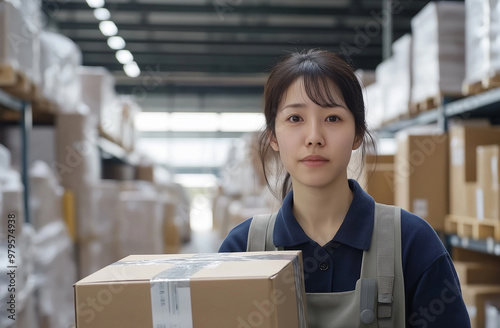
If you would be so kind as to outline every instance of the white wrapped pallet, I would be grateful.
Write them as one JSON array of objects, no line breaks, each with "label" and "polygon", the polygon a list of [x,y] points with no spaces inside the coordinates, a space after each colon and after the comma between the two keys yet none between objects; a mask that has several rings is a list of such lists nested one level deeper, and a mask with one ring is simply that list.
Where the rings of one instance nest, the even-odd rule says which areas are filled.
[{"label": "white wrapped pallet", "polygon": [[369,130],[374,130],[378,128],[382,125],[383,119],[383,111],[384,107],[382,103],[382,98],[381,89],[379,83],[375,82],[367,87],[364,93],[365,112],[366,118],[367,126]]},{"label": "white wrapped pallet", "polygon": [[436,98],[445,95],[451,96],[456,95],[461,95],[462,85],[465,74],[465,40],[465,7],[463,2],[445,1],[441,2],[429,2],[411,21],[413,40],[412,70],[413,74],[411,99],[413,103],[423,102],[430,98]]},{"label": "white wrapped pallet", "polygon": [[412,43],[412,37],[410,34],[406,34],[394,42],[392,46],[393,51],[394,69],[392,73],[392,91],[389,97],[387,97],[387,111],[391,112],[397,117],[404,117],[409,116],[411,89],[411,73]]},{"label": "white wrapped pallet", "polygon": [[496,87],[500,86],[500,0],[489,0],[489,16],[490,20],[489,39],[490,43],[489,54],[489,59],[488,84],[489,87]]},{"label": "white wrapped pallet", "polygon": [[472,90],[474,84],[480,82],[487,74],[490,66],[489,59],[490,46],[489,33],[490,29],[489,4],[489,0],[465,0],[466,14],[465,36],[466,46],[466,50],[465,54],[466,62],[465,71],[464,90],[466,94],[474,93],[478,90]]},{"label": "white wrapped pallet", "polygon": [[384,109],[382,116],[382,121],[385,123],[393,120],[399,117],[394,108],[389,108],[389,99],[394,96],[394,79],[393,79],[395,68],[395,64],[394,57],[389,57],[391,58],[385,60],[378,65],[375,71],[376,73],[376,80],[379,87],[380,88],[381,104]]},{"label": "white wrapped pallet", "polygon": [[76,110],[77,106],[81,100],[81,88],[77,70],[82,63],[82,56],[81,51],[73,41],[66,37],[60,34],[47,31],[41,31],[40,36],[41,49],[40,68],[42,77],[41,82],[41,92],[43,96],[57,104],[59,109],[64,112],[70,112]]},{"label": "white wrapped pallet", "polygon": [[74,315],[72,285],[77,280],[76,271],[76,264],[74,258],[73,245],[65,226],[64,222],[60,221],[45,225],[34,237],[34,243],[35,274],[37,279],[38,291],[38,300],[37,305],[40,318],[39,321],[43,327],[58,328],[69,328],[74,322]]},{"label": "white wrapped pallet", "polygon": [[41,161],[37,161],[30,167],[30,196],[31,222],[35,230],[38,231],[46,225],[56,221],[63,221],[62,204],[62,198],[65,190],[59,184],[53,172],[47,163]]},{"label": "white wrapped pallet", "polygon": [[90,109],[91,116],[95,121],[100,130],[114,141],[120,140],[121,124],[121,117],[122,113],[120,105],[115,92],[115,80],[111,73],[106,69],[102,67],[94,67],[80,66],[78,70],[81,86],[81,99]]},{"label": "white wrapped pallet", "polygon": [[163,252],[163,221],[162,204],[158,200],[158,194],[154,192],[122,191],[119,197],[119,227],[117,251],[120,258],[131,254],[159,254]]},{"label": "white wrapped pallet", "polygon": [[[24,189],[19,172],[15,170],[7,170],[9,171],[0,172],[0,193],[2,193],[2,208],[0,220],[1,225],[0,228],[0,239],[5,240],[9,234],[18,237],[22,234],[23,228],[23,224],[25,220],[24,211]],[[8,233],[8,222],[11,218],[15,221],[15,226],[14,233]]]},{"label": "white wrapped pallet", "polygon": [[39,67],[40,55],[40,43],[39,38],[40,26],[36,19],[29,19],[35,16],[39,17],[40,9],[40,4],[35,1],[0,1],[0,29],[2,32],[0,36],[0,65],[4,74],[0,83],[3,85],[11,85],[16,83],[17,79],[12,70],[23,73],[29,80],[37,85],[40,83],[40,71]]}]

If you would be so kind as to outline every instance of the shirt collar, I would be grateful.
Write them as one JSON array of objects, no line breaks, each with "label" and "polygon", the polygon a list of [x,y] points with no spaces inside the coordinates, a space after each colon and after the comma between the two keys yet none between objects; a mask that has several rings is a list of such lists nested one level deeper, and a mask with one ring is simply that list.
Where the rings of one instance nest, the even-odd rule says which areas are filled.
[{"label": "shirt collar", "polygon": [[[353,191],[353,199],[345,218],[341,226],[332,241],[344,244],[354,248],[367,251],[370,246],[374,224],[374,213],[375,203],[372,197],[364,191],[356,181],[349,179],[348,181],[350,189]],[[293,201],[293,190],[287,194],[277,215],[275,228],[273,234],[273,240],[275,245],[279,246],[290,247],[312,241],[305,233],[297,221],[292,211]]]}]

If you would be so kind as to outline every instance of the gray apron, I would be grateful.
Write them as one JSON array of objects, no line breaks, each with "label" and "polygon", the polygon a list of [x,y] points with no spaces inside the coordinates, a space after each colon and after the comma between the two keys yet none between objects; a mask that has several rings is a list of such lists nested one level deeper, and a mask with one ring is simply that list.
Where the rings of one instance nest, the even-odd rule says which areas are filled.
[{"label": "gray apron", "polygon": [[[360,276],[353,291],[330,293],[306,293],[308,323],[310,328],[392,327],[399,328],[405,327],[405,301],[401,249],[401,231],[400,208],[381,204],[375,203],[375,217],[371,243],[369,250],[364,252]],[[252,220],[248,236],[247,251],[274,251],[279,249],[273,244],[273,233],[276,216],[276,212],[271,215],[256,215]]]}]

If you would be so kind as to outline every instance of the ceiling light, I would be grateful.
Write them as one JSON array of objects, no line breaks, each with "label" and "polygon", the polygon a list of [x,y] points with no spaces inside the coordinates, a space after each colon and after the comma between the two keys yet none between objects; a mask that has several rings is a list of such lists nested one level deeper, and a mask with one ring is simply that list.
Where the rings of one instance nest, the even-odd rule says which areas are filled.
[{"label": "ceiling light", "polygon": [[94,8],[99,8],[103,7],[105,3],[104,0],[86,0],[89,7]]},{"label": "ceiling light", "polygon": [[101,21],[99,24],[99,28],[104,36],[113,36],[117,34],[118,32],[118,30],[116,26],[112,21],[107,20],[105,21]]},{"label": "ceiling light", "polygon": [[124,48],[126,44],[123,38],[119,36],[113,36],[108,38],[107,43],[110,48],[115,50],[119,50]]},{"label": "ceiling light", "polygon": [[102,21],[107,20],[109,20],[111,15],[110,14],[109,10],[105,8],[98,8],[93,11],[95,18]]},{"label": "ceiling light", "polygon": [[134,78],[139,76],[141,72],[136,62],[132,61],[124,65],[124,70],[127,76],[132,77]]},{"label": "ceiling light", "polygon": [[117,51],[115,56],[120,63],[125,65],[126,64],[133,61],[135,59],[129,50],[120,50],[118,51]]}]

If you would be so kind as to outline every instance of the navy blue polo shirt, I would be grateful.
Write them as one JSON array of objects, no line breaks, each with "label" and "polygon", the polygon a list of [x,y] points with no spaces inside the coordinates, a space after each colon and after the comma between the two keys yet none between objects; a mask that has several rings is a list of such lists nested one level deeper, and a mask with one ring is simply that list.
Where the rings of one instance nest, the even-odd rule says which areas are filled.
[{"label": "navy blue polo shirt", "polygon": [[[277,215],[273,236],[275,246],[283,246],[285,250],[302,250],[304,262],[304,275],[306,292],[311,293],[353,291],[360,274],[363,252],[369,249],[373,232],[375,203],[372,197],[363,190],[355,180],[349,180],[349,185],[354,195],[351,205],[341,226],[332,240],[323,247],[306,235],[293,214],[293,190],[286,196]],[[407,327],[470,327],[470,321],[461,294],[459,281],[450,257],[436,233],[426,221],[413,214],[403,210],[401,214],[402,260],[405,290]],[[248,231],[251,222],[251,218],[232,229],[221,245],[219,252],[246,252]]]}]

